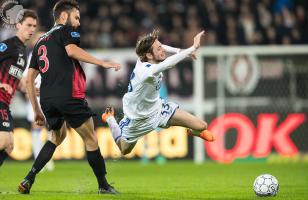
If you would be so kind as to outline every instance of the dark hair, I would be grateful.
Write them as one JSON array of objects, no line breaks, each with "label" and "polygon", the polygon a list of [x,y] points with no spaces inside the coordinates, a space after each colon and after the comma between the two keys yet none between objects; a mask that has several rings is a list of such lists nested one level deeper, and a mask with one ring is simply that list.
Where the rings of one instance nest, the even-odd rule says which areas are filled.
[{"label": "dark hair", "polygon": [[34,19],[37,20],[38,18],[37,13],[35,11],[27,9],[24,9],[23,11],[23,15],[19,22],[20,23],[24,23],[22,22],[26,20],[26,18],[30,18],[29,17]]},{"label": "dark hair", "polygon": [[79,10],[79,5],[77,1],[75,0],[62,0],[58,1],[55,5],[53,9],[53,16],[55,21],[59,18],[61,13],[64,12],[68,12],[72,10],[73,8],[77,8],[75,9]]},{"label": "dark hair", "polygon": [[147,60],[146,55],[147,53],[151,53],[153,49],[152,50],[152,46],[156,39],[158,39],[159,35],[159,30],[155,30],[155,28],[151,33],[141,36],[138,40],[136,44],[136,53],[139,57],[142,62],[148,61]]}]

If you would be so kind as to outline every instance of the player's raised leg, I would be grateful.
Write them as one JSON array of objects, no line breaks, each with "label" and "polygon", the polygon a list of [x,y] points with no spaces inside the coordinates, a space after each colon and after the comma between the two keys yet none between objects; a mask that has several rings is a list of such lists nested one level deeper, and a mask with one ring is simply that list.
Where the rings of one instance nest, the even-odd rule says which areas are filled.
[{"label": "player's raised leg", "polygon": [[121,139],[121,130],[119,125],[116,121],[114,117],[114,109],[111,107],[107,107],[105,111],[102,115],[102,120],[105,124],[106,122],[110,128],[112,135],[113,138],[120,150],[122,155],[126,155],[126,154],[130,153],[136,144],[136,142],[128,143],[125,141]]},{"label": "player's raised leg", "polygon": [[215,140],[214,135],[210,132],[207,129],[207,123],[199,118],[181,109],[177,109],[175,113],[170,120],[169,119],[168,125],[175,126],[182,126],[188,128],[187,133],[188,135],[195,136],[199,137],[209,142],[211,142]]}]

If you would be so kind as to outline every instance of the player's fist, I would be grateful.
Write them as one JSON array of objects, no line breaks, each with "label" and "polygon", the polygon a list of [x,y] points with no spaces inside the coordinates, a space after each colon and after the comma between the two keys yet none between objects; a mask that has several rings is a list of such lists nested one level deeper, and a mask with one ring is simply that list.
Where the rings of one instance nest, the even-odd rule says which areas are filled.
[{"label": "player's fist", "polygon": [[36,115],[34,117],[35,123],[38,127],[39,126],[44,126],[46,121],[44,114],[40,111],[36,111],[34,114]]},{"label": "player's fist", "polygon": [[103,65],[105,68],[114,68],[116,72],[117,71],[120,69],[120,64],[119,63],[111,62],[104,62]]},{"label": "player's fist", "polygon": [[204,31],[201,31],[201,32],[197,34],[194,38],[194,43],[193,45],[197,50],[200,46],[201,37],[204,35]]}]

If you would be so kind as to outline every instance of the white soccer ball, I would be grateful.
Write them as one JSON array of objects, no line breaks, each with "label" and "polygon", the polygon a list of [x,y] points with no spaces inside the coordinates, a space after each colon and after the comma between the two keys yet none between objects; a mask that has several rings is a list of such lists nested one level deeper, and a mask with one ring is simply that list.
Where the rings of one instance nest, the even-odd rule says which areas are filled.
[{"label": "white soccer ball", "polygon": [[278,193],[279,187],[278,180],[273,176],[269,174],[262,174],[255,179],[253,186],[254,191],[257,196],[274,196]]}]

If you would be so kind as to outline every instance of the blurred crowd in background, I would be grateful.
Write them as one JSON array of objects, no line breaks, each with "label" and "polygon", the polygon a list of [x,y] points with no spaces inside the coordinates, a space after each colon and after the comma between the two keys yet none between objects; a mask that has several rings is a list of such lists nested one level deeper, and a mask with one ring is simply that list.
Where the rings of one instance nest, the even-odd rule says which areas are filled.
[{"label": "blurred crowd in background", "polygon": [[[154,28],[159,28],[161,33],[161,42],[179,47],[186,47],[192,44],[192,36],[202,29],[207,30],[208,35],[204,45],[255,45],[278,44],[288,45],[293,44],[308,44],[308,18],[307,14],[308,6],[308,1],[304,0],[188,0],[86,0],[80,1],[81,23],[82,40],[81,45],[85,48],[113,48],[134,47],[137,39],[140,34],[150,31]],[[42,30],[49,30],[53,25],[52,8],[56,1],[54,0],[21,0],[21,4],[25,7],[37,10]],[[2,36],[7,33],[2,28],[0,36]]]}]

